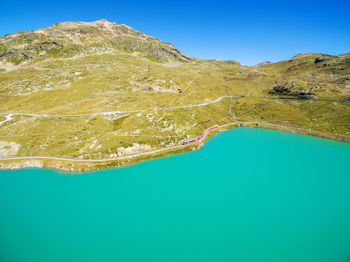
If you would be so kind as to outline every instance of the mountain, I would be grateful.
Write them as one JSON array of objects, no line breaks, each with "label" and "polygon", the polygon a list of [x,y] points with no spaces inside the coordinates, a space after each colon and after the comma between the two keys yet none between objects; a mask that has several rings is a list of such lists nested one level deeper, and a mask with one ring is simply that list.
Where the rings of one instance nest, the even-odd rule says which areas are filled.
[{"label": "mountain", "polygon": [[[350,142],[350,53],[335,56],[315,53],[299,54],[288,60],[275,63],[262,63],[257,66],[243,66],[236,61],[204,60],[186,55],[172,45],[123,25],[100,20],[93,22],[63,22],[41,29],[0,36],[0,168],[11,168],[27,166],[40,166],[57,168],[65,170],[85,170],[127,165],[146,159],[187,151],[201,146],[203,141],[182,147],[183,142],[201,136],[206,129],[217,125],[222,126],[209,132],[208,137],[217,131],[238,126],[263,127],[302,133]],[[3,157],[18,157],[9,159]]]},{"label": "mountain", "polygon": [[32,31],[12,34],[7,35],[1,39],[1,49],[2,47],[1,59],[18,64],[29,59],[38,58],[42,59],[64,57],[68,58],[77,55],[82,55],[92,53],[103,53],[107,50],[118,50],[136,52],[142,56],[149,57],[162,62],[167,62],[168,60],[191,61],[191,57],[185,55],[170,44],[159,40],[151,36],[137,31],[126,25],[113,23],[103,19],[91,23],[77,22],[64,22],[55,24],[46,28]]}]

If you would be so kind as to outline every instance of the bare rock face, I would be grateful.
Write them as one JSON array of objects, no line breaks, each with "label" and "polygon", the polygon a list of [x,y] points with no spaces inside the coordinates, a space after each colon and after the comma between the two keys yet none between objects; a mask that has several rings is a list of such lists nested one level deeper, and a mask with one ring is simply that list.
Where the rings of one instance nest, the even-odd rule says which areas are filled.
[{"label": "bare rock face", "polygon": [[272,95],[274,95],[281,96],[286,98],[288,97],[292,98],[305,99],[312,99],[315,94],[316,93],[312,92],[313,88],[310,88],[307,90],[299,86],[293,82],[291,83],[286,82],[284,83],[278,84],[273,87],[268,93]]},{"label": "bare rock face", "polygon": [[322,57],[317,57],[314,62],[314,63],[318,64],[317,63],[323,62],[326,60]]},{"label": "bare rock face", "polygon": [[21,145],[18,144],[14,142],[0,141],[0,157],[7,157],[16,155],[19,150]]},{"label": "bare rock face", "polygon": [[141,153],[149,151],[152,149],[151,146],[147,145],[142,145],[137,143],[133,143],[133,145],[129,147],[126,148],[122,147],[118,148],[118,156],[122,156],[131,155],[139,153]]},{"label": "bare rock face", "polygon": [[271,64],[271,62],[269,61],[264,61],[260,63],[254,66],[254,67],[258,67],[266,64]]},{"label": "bare rock face", "polygon": [[292,59],[306,58],[307,57],[312,56],[312,53],[300,53],[291,58]]}]

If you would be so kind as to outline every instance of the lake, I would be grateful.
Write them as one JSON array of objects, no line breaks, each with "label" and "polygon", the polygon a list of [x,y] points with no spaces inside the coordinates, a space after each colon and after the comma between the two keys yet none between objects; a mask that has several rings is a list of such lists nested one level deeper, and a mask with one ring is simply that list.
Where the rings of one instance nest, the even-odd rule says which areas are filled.
[{"label": "lake", "polygon": [[350,144],[307,136],[263,129],[236,128],[211,138],[201,150],[146,162],[129,167],[73,175],[46,169],[27,169],[11,171],[0,171],[0,262],[117,261],[160,261],[164,262],[203,261],[247,261],[350,262]]}]

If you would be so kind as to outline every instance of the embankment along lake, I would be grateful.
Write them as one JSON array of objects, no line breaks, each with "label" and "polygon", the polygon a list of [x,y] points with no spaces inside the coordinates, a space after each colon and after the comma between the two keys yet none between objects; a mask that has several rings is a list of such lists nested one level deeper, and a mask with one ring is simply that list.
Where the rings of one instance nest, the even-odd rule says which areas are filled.
[{"label": "embankment along lake", "polygon": [[73,175],[52,170],[38,169],[28,169],[0,172],[0,262],[123,261],[168,261],[227,261],[340,262],[350,261],[350,144],[301,135],[263,129],[236,128],[211,138],[201,150],[146,162],[129,167]]}]

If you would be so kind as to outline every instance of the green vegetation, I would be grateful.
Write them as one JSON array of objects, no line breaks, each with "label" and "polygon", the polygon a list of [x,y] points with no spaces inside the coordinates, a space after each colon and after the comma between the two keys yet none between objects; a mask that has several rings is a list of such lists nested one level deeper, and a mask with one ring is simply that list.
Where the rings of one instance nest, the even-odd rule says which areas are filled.
[{"label": "green vegetation", "polygon": [[[167,148],[170,150],[116,161],[73,163],[62,160],[41,160],[44,166],[72,170],[86,170],[125,165],[148,159],[194,149],[193,146],[174,148],[184,141],[201,135],[207,127],[224,124],[226,128],[240,125],[271,128],[320,136],[350,142],[350,54],[335,56],[319,54],[299,54],[289,60],[252,67],[244,66],[234,61],[202,60],[187,56],[170,44],[158,40],[124,25],[119,25],[102,20],[91,23],[59,23],[44,29],[12,34],[0,38],[0,114],[0,122],[5,120],[8,113],[22,113],[39,115],[13,115],[11,119],[0,125],[0,142],[15,143],[20,146],[16,154],[8,154],[0,147],[0,153],[4,156],[52,156],[81,159],[109,159]],[[2,167],[6,169],[5,163],[19,163],[26,160],[1,160]]]}]

